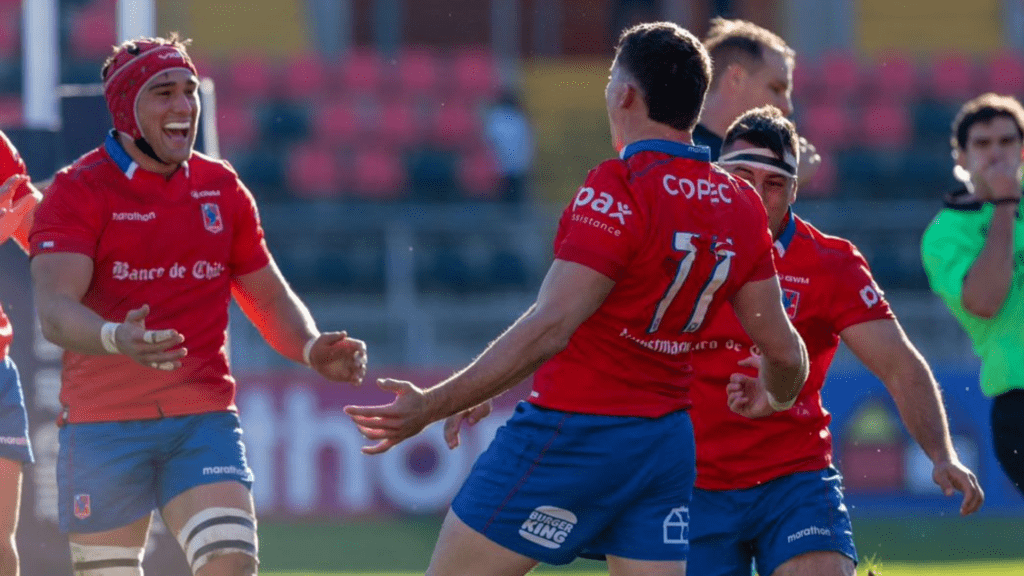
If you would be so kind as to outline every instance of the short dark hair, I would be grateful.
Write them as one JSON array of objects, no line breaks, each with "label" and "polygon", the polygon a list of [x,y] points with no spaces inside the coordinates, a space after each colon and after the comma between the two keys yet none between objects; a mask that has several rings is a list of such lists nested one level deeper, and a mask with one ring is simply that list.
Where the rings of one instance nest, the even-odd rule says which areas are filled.
[{"label": "short dark hair", "polygon": [[775,51],[781,53],[791,65],[795,58],[795,51],[778,35],[749,21],[716,17],[711,22],[704,44],[713,61],[712,87],[716,86],[719,78],[730,65],[739,64],[748,70],[758,70],[764,63],[764,55],[766,51]]},{"label": "short dark hair", "polygon": [[969,130],[975,123],[987,123],[997,117],[1007,117],[1015,122],[1019,136],[1024,140],[1024,108],[1018,100],[1012,96],[995,94],[990,92],[981,95],[965,103],[958,112],[952,124],[951,146],[955,149],[965,150],[967,145]]},{"label": "short dark hair", "polygon": [[112,52],[105,60],[101,69],[101,80],[105,81],[111,66],[116,58],[122,51],[126,50],[134,54],[138,53],[137,43],[151,44],[170,45],[180,50],[183,54],[187,54],[187,47],[191,45],[192,39],[184,39],[179,36],[178,32],[171,32],[166,38],[160,37],[141,37],[127,40],[116,46],[112,46]]},{"label": "short dark hair", "polygon": [[769,105],[750,110],[744,113],[731,124],[723,140],[722,147],[723,151],[740,139],[755,146],[769,149],[781,159],[785,158],[787,152],[798,159],[798,137],[794,124],[782,114],[781,110],[773,106]]},{"label": "short dark hair", "polygon": [[623,31],[617,44],[615,60],[639,85],[651,120],[668,125],[678,130],[692,130],[699,117],[710,81],[711,71],[710,58],[699,40],[688,31],[671,22],[655,22],[635,25]]}]

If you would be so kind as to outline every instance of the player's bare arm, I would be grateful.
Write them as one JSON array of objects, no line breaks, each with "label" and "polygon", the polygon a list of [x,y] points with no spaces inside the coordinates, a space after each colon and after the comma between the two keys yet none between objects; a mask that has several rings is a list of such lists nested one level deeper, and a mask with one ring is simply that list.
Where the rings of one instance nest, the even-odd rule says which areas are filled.
[{"label": "player's bare arm", "polygon": [[[187,355],[187,349],[181,346],[185,338],[174,329],[148,330],[145,326],[145,318],[149,311],[148,304],[130,311],[122,323],[110,323],[81,303],[92,279],[93,263],[89,256],[73,253],[38,254],[32,261],[31,268],[36,306],[44,338],[65,349],[88,354],[123,354],[144,365],[165,370],[172,370],[181,367],[180,361]],[[108,334],[106,324],[114,324]]]},{"label": "player's bare arm", "polygon": [[933,463],[933,479],[949,497],[956,490],[964,494],[960,512],[964,516],[979,510],[984,501],[984,494],[973,472],[961,464],[952,444],[939,388],[926,362],[906,336],[898,322],[893,319],[882,319],[853,325],[839,333],[843,341],[854,353],[884,384],[894,400],[904,423],[911,434]]},{"label": "player's bare arm", "polygon": [[382,453],[405,439],[417,434],[429,424],[472,408],[511,388],[537,369],[542,363],[564,349],[575,330],[597,310],[614,286],[615,281],[581,264],[555,259],[541,286],[537,302],[507,330],[500,336],[472,363],[449,379],[425,391],[408,382],[386,379],[378,381],[380,388],[396,393],[395,401],[385,406],[347,406],[345,410],[367,438],[379,443],[364,448],[363,452],[369,454]]},{"label": "player's bare arm", "polygon": [[320,333],[310,312],[286,282],[275,263],[272,259],[267,266],[253,272],[234,278],[232,285],[233,296],[240,307],[268,343],[282,355],[296,362],[308,365],[330,380],[359,384],[365,375],[367,363],[366,345],[363,341],[348,337],[347,332],[336,332]]},{"label": "player's bare arm", "polygon": [[1017,176],[1019,164],[999,159],[981,170],[980,179],[975,188],[975,194],[983,201],[996,202],[984,247],[965,277],[961,299],[964,307],[968,312],[983,318],[991,318],[999,312],[1009,293],[1013,269],[1014,224],[1021,194],[1020,186]]},{"label": "player's bare arm", "polygon": [[744,329],[761,351],[761,375],[765,389],[779,407],[789,407],[795,401],[808,375],[808,355],[803,341],[790,322],[782,305],[782,295],[777,276],[773,276],[768,279],[745,283],[732,299],[733,308]]}]

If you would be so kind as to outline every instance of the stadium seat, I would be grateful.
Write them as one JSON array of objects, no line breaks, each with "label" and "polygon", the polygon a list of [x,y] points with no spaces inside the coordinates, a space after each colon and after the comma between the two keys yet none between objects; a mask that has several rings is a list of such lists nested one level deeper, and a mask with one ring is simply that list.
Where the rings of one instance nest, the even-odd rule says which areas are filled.
[{"label": "stadium seat", "polygon": [[406,162],[410,188],[412,196],[417,200],[427,202],[436,202],[449,201],[457,198],[459,193],[456,175],[456,158],[454,153],[429,146],[425,146],[415,149],[406,155]]},{"label": "stadium seat", "polygon": [[307,139],[310,132],[309,125],[309,115],[312,111],[304,106],[280,100],[273,100],[260,109],[260,116],[261,134],[278,143],[293,143]]},{"label": "stadium seat", "polygon": [[376,126],[380,139],[391,146],[402,148],[421,142],[424,134],[423,125],[415,109],[410,102],[399,99],[395,99],[385,103],[379,109],[379,117]]},{"label": "stadium seat", "polygon": [[399,90],[406,95],[422,95],[435,96],[441,83],[441,61],[437,51],[429,47],[421,46],[417,47],[408,47],[402,50],[398,57],[397,68],[397,80]]},{"label": "stadium seat", "polygon": [[20,51],[20,29],[21,17],[20,6],[7,6],[0,8],[0,60],[8,60],[15,59]]},{"label": "stadium seat", "polygon": [[343,94],[376,94],[381,90],[384,78],[383,70],[384,64],[379,54],[374,50],[367,48],[353,48],[341,61],[338,91]]},{"label": "stadium seat", "polygon": [[305,143],[294,148],[289,157],[286,169],[286,182],[290,191],[297,197],[307,199],[334,198],[339,197],[342,189],[342,176],[340,167],[333,149],[314,143]]},{"label": "stadium seat", "polygon": [[880,57],[867,70],[865,76],[865,86],[867,90],[867,98],[871,100],[898,103],[907,103],[918,96],[917,68],[913,61],[903,54],[896,53]]},{"label": "stadium seat", "polygon": [[446,149],[465,149],[480,141],[481,135],[481,128],[479,119],[467,103],[460,99],[451,99],[442,103],[434,116],[432,129],[433,137],[437,144]]},{"label": "stadium seat", "polygon": [[485,47],[466,46],[456,51],[452,58],[452,74],[454,82],[452,86],[456,93],[463,97],[473,100],[487,99],[492,98],[497,90],[498,84],[497,72],[492,55]]},{"label": "stadium seat", "polygon": [[357,150],[353,161],[352,188],[354,196],[364,199],[373,200],[391,200],[403,197],[407,194],[407,178],[399,157],[396,153],[385,148],[374,146],[369,146]]},{"label": "stadium seat", "polygon": [[817,102],[819,99],[822,91],[820,81],[820,68],[815,64],[809,61],[804,60],[799,58],[793,71],[793,85],[792,96],[794,100],[804,103]]},{"label": "stadium seat", "polygon": [[20,127],[23,123],[23,107],[21,98],[17,95],[5,95],[0,97],[0,128],[15,127]]},{"label": "stadium seat", "polygon": [[1024,56],[1017,52],[1006,50],[996,54],[985,64],[981,90],[1013,95],[1020,97],[1024,94]]},{"label": "stadium seat", "polygon": [[498,185],[498,168],[492,153],[487,147],[482,146],[464,155],[460,158],[458,174],[460,187],[467,199],[480,200],[496,200]]},{"label": "stadium seat", "polygon": [[874,103],[865,108],[862,115],[860,141],[866,146],[870,148],[902,149],[908,146],[912,137],[912,124],[909,111],[905,106],[899,104],[883,103]]},{"label": "stadium seat", "polygon": [[117,41],[114,13],[101,3],[95,3],[76,13],[72,11],[69,34],[70,48],[77,58],[102,60],[111,53],[112,47]]},{"label": "stadium seat", "polygon": [[836,194],[836,187],[838,186],[836,165],[833,151],[818,149],[818,152],[821,158],[821,163],[817,171],[809,182],[800,184],[799,198],[822,198],[832,196]]},{"label": "stadium seat", "polygon": [[844,51],[831,51],[823,57],[820,71],[824,98],[831,102],[838,103],[849,101],[856,97],[861,87],[861,73],[859,64],[854,54]]},{"label": "stadium seat", "polygon": [[978,86],[974,64],[968,57],[957,53],[937,57],[931,64],[930,72],[928,76],[930,80],[930,94],[939,101],[946,101],[961,102],[976,95],[978,91]]},{"label": "stadium seat", "polygon": [[281,87],[282,95],[289,100],[299,102],[308,103],[321,96],[326,92],[327,82],[327,73],[324,63],[318,55],[311,53],[303,53],[293,58],[285,64],[279,80]]},{"label": "stadium seat", "polygon": [[845,106],[839,103],[822,103],[807,107],[803,112],[797,127],[800,133],[816,146],[825,149],[835,149],[846,145],[851,132],[850,123]]},{"label": "stadium seat", "polygon": [[227,85],[222,87],[235,101],[262,102],[272,98],[274,90],[274,80],[271,64],[263,58],[257,55],[250,55],[231,64],[227,72]]},{"label": "stadium seat", "polygon": [[314,131],[316,138],[334,145],[350,145],[356,142],[360,134],[362,122],[354,104],[350,101],[343,99],[339,99],[324,104],[316,108],[313,112]]}]

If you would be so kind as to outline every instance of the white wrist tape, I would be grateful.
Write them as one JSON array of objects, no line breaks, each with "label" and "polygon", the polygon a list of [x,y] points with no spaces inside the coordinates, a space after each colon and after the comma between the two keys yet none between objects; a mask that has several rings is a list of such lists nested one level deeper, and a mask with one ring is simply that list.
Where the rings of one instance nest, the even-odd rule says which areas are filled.
[{"label": "white wrist tape", "polygon": [[790,409],[795,403],[799,395],[794,396],[790,401],[783,403],[778,402],[775,398],[772,393],[766,390],[766,394],[768,402],[772,409],[778,412]]},{"label": "white wrist tape", "polygon": [[309,339],[305,345],[303,349],[302,356],[304,362],[307,366],[311,366],[311,351],[315,343],[321,335],[317,335]]},{"label": "white wrist tape", "polygon": [[104,349],[111,354],[121,354],[116,342],[116,330],[120,324],[112,322],[106,322],[101,329],[100,338]]}]

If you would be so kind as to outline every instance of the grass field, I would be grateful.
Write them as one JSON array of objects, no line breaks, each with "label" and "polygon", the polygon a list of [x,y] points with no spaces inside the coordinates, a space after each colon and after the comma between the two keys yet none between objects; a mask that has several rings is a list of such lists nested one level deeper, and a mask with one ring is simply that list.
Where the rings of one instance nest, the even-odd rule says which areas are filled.
[{"label": "grass field", "polygon": [[[930,516],[893,519],[854,518],[854,528],[858,550],[863,561],[858,574],[865,575],[867,565],[874,566],[879,576],[1024,576],[1024,518],[962,518]],[[440,525],[439,517],[397,520],[371,520],[356,522],[284,523],[260,522],[261,574],[265,576],[344,576],[421,574],[427,565]],[[602,562],[578,561],[566,567],[557,568],[541,566],[534,573],[585,576],[607,573]]]},{"label": "grass field", "polygon": [[[1018,576],[1024,572],[1024,566],[1019,559],[1006,561],[993,561],[939,564],[912,564],[900,563],[884,564],[875,572],[880,576]],[[392,573],[370,572],[271,572],[261,571],[261,576],[381,576],[385,574],[389,576],[421,576],[423,572],[396,572]],[[607,571],[575,571],[571,570],[549,571],[537,570],[536,573],[553,574],[562,574],[576,576],[605,576]],[[866,569],[860,569],[857,574],[862,575],[866,573]]]}]

